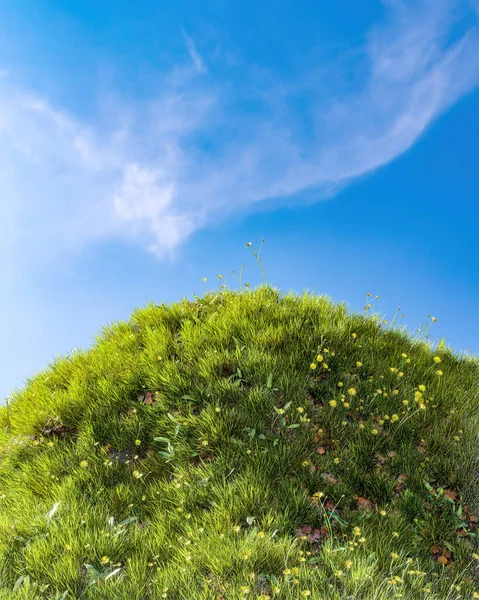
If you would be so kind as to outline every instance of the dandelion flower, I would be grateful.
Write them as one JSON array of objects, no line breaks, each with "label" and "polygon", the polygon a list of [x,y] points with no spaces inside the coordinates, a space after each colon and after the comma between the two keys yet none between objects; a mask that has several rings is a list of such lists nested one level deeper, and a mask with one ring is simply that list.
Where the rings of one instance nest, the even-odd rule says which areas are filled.
[{"label": "dandelion flower", "polygon": [[437,370],[436,373],[438,376],[442,376],[443,375],[443,371],[441,370]]},{"label": "dandelion flower", "polygon": [[418,386],[418,388],[421,392],[425,392],[426,388],[425,385],[422,384]]},{"label": "dandelion flower", "polygon": [[322,362],[324,358],[322,355],[318,355],[316,358],[317,362]]},{"label": "dandelion flower", "polygon": [[356,364],[357,367],[362,367],[363,365],[363,363],[359,361],[357,361]]},{"label": "dandelion flower", "polygon": [[352,396],[356,396],[357,395],[357,391],[354,387],[348,389],[348,394]]},{"label": "dandelion flower", "polygon": [[140,439],[136,439],[135,441],[135,445],[137,446],[141,445],[141,441]]},{"label": "dandelion flower", "polygon": [[80,467],[83,468],[87,468],[88,466],[88,462],[85,460],[84,460],[80,462]]},{"label": "dandelion flower", "polygon": [[311,363],[310,366],[311,369],[315,370],[317,367],[316,363]]},{"label": "dandelion flower", "polygon": [[329,405],[333,408],[335,408],[337,405],[337,401],[335,400],[331,400],[330,402],[329,400]]},{"label": "dandelion flower", "polygon": [[372,429],[371,433],[374,435],[378,435],[378,433],[379,433],[377,429]]},{"label": "dandelion flower", "polygon": [[440,357],[438,356],[434,356],[436,357],[433,357],[434,362],[438,364],[442,362]]}]

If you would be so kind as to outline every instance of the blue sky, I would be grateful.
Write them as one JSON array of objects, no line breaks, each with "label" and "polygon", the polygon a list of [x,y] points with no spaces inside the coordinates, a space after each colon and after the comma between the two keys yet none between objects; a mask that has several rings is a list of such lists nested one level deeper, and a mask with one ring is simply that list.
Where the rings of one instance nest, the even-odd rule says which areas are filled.
[{"label": "blue sky", "polygon": [[0,399],[59,355],[90,344],[103,324],[128,317],[132,309],[149,301],[170,302],[204,292],[203,276],[213,288],[220,272],[232,288],[238,283],[230,272],[245,264],[244,280],[258,285],[262,275],[244,243],[265,241],[263,256],[268,281],[286,291],[312,290],[362,310],[367,292],[381,296],[376,306],[389,319],[400,305],[404,323],[414,330],[430,313],[439,319],[430,333],[458,349],[479,353],[477,239],[479,172],[477,165],[479,130],[479,3],[475,0],[395,0],[333,3],[289,0],[227,2],[218,0],[162,2],[17,0],[0,4],[0,297],[2,344],[0,351]]}]

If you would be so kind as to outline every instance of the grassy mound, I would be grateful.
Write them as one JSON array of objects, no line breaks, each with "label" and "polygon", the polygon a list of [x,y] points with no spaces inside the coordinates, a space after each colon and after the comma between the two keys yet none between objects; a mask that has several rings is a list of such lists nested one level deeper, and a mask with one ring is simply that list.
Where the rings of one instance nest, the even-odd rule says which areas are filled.
[{"label": "grassy mound", "polygon": [[344,306],[313,295],[291,296],[265,286],[253,291],[207,293],[203,299],[136,310],[129,321],[107,327],[91,349],[62,358],[29,382],[0,413],[0,598],[167,600],[300,599],[478,598],[476,532],[478,511],[477,444],[479,397],[478,362],[417,340],[399,329],[386,328],[379,317],[349,314]]}]

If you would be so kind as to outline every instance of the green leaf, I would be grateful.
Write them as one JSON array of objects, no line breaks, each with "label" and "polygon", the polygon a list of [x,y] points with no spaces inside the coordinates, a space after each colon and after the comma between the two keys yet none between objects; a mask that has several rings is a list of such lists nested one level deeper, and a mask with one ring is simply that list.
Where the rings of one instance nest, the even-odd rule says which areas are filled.
[{"label": "green leaf", "polygon": [[300,427],[300,424],[299,423],[296,423],[292,424],[287,427],[288,429],[292,429]]},{"label": "green leaf", "polygon": [[183,395],[182,398],[184,400],[192,401],[193,402],[197,402],[197,399],[189,395]]},{"label": "green leaf", "polygon": [[271,372],[268,376],[267,380],[267,384],[266,385],[267,389],[271,389],[272,385],[272,380],[273,376]]},{"label": "green leaf", "polygon": [[158,453],[161,457],[166,458],[171,458],[173,455],[171,453],[163,451],[159,451]]},{"label": "green leaf", "polygon": [[120,521],[119,526],[124,526],[134,522],[138,520],[138,518],[137,516],[133,516],[127,518],[121,522]]}]

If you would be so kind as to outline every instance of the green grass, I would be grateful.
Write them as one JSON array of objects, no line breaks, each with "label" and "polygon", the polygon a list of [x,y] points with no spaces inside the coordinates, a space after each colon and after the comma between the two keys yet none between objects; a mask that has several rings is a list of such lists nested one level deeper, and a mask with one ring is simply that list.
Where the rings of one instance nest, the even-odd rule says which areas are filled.
[{"label": "green grass", "polygon": [[285,295],[267,285],[242,293],[223,289],[168,306],[150,305],[134,312],[130,320],[107,326],[90,349],[58,360],[34,378],[0,410],[0,599],[45,599],[208,600],[325,598],[363,600],[473,598],[479,590],[477,553],[479,370],[477,360],[415,338],[402,329],[384,324],[378,315],[356,315],[325,297]]}]

